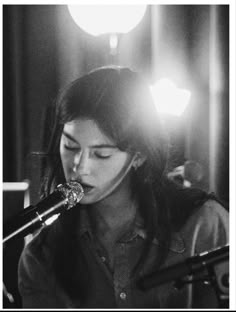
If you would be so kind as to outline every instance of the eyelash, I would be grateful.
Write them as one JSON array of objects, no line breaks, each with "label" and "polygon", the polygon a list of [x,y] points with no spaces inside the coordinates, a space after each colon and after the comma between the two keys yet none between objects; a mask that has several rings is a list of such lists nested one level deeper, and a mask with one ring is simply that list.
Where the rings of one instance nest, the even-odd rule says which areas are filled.
[{"label": "eyelash", "polygon": [[100,158],[101,159],[107,159],[111,157],[111,155],[105,156],[100,155],[96,153],[94,153],[96,157]]},{"label": "eyelash", "polygon": [[[72,151],[77,151],[80,149],[77,147],[72,147],[65,145],[64,144],[64,148],[67,150]],[[111,155],[104,156],[99,154],[95,152],[94,154],[97,158],[102,159],[107,159],[111,157]]]},{"label": "eyelash", "polygon": [[71,147],[64,144],[64,148],[70,151],[80,150],[79,149],[78,147]]}]

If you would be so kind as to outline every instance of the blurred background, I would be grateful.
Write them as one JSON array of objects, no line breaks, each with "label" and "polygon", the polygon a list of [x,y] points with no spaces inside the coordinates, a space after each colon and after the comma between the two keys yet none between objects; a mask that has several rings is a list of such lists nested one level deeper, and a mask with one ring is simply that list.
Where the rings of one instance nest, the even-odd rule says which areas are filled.
[{"label": "blurred background", "polygon": [[[229,201],[229,5],[148,5],[139,23],[126,33],[109,33],[95,36],[87,32],[74,21],[66,5],[3,5],[3,182],[16,182],[29,181],[30,203],[39,202],[39,178],[40,160],[31,153],[44,150],[45,140],[49,134],[43,130],[43,126],[58,92],[63,86],[78,77],[99,66],[114,64],[129,67],[143,74],[152,86],[163,86],[164,93],[171,93],[174,87],[180,93],[187,89],[189,95],[185,109],[180,114],[163,113],[162,118],[170,137],[170,148],[172,153],[169,164],[170,177],[175,178],[178,183],[183,183],[187,186],[193,185],[215,193],[227,205]],[[3,207],[8,210],[12,207]],[[121,17],[120,24],[124,22]]]}]

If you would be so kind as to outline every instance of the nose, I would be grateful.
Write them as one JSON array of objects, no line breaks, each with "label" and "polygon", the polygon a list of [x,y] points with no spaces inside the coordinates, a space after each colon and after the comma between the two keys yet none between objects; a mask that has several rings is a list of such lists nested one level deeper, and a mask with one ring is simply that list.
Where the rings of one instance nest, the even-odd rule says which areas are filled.
[{"label": "nose", "polygon": [[72,170],[75,175],[80,177],[86,175],[88,175],[90,172],[89,157],[88,153],[84,152],[79,152],[81,153],[77,153],[74,157],[74,161]]}]

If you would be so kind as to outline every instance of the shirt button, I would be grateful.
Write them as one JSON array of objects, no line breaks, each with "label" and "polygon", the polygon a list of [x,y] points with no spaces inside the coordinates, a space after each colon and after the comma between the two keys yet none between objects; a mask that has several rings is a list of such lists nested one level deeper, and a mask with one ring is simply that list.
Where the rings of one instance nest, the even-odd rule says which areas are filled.
[{"label": "shirt button", "polygon": [[121,292],[120,294],[120,298],[123,300],[125,300],[127,296],[125,292]]},{"label": "shirt button", "polygon": [[101,256],[101,261],[104,262],[106,261],[106,258],[103,256]]}]

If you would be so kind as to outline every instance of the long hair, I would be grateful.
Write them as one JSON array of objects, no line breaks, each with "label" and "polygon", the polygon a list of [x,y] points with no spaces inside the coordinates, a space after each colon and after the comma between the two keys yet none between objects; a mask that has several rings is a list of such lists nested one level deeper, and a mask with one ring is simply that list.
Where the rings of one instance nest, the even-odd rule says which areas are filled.
[{"label": "long hair", "polygon": [[[62,130],[65,123],[78,118],[88,118],[94,120],[103,132],[114,141],[120,150],[127,151],[131,153],[139,152],[147,158],[142,166],[132,173],[132,189],[139,201],[140,213],[143,218],[147,234],[146,245],[134,270],[135,275],[144,264],[146,255],[151,245],[153,238],[157,238],[163,248],[158,258],[157,267],[164,261],[170,243],[171,231],[183,224],[190,210],[184,215],[184,206],[178,218],[179,222],[172,216],[178,217],[172,208],[175,201],[171,202],[170,198],[174,198],[178,192],[175,186],[166,179],[166,170],[168,155],[168,143],[156,110],[147,82],[136,73],[127,68],[115,67],[104,67],[95,70],[69,84],[59,95],[55,107],[55,119],[52,134],[47,153],[48,158],[43,171],[42,196],[47,196],[59,183],[63,183],[65,179],[59,153],[59,147]],[[64,247],[70,253],[74,247],[66,243],[66,238],[71,238],[69,215],[60,219],[63,230]],[[62,271],[59,267],[62,261],[76,261],[63,258],[65,251],[59,248],[60,257],[57,257],[56,263],[61,277],[62,283],[66,283],[66,273],[62,276]],[[73,264],[65,266],[72,269]]]},{"label": "long hair", "polygon": [[77,118],[86,118],[93,119],[104,132],[109,137],[116,142],[119,149],[131,152],[139,151],[147,157],[145,164],[145,168],[137,175],[142,176],[141,180],[150,182],[159,181],[163,175],[166,167],[167,155],[167,142],[163,131],[147,84],[138,74],[133,72],[127,68],[115,67],[104,67],[95,70],[69,84],[66,88],[62,90],[57,99],[55,107],[55,118],[52,133],[47,152],[48,160],[43,172],[42,195],[47,196],[54,187],[59,183],[64,182],[64,177],[60,160],[59,149],[61,134],[65,123]]}]

